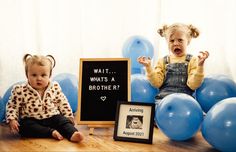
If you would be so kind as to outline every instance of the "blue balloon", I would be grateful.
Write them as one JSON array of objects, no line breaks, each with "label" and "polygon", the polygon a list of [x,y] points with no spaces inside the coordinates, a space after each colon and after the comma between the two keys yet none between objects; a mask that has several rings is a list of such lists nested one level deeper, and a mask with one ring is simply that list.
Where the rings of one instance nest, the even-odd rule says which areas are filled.
[{"label": "blue balloon", "polygon": [[131,74],[141,74],[141,68],[131,68]]},{"label": "blue balloon", "polygon": [[153,87],[147,79],[145,75],[141,74],[135,74],[131,75],[131,99],[133,102],[137,102],[154,103],[155,101],[155,97],[159,91],[160,90],[154,87]]},{"label": "blue balloon", "polygon": [[228,152],[235,152],[236,150],[236,97],[231,97],[233,98],[228,98],[221,101],[214,105],[208,112],[202,124],[202,134],[205,140],[211,145],[215,148],[221,151]]},{"label": "blue balloon", "polygon": [[146,72],[144,67],[142,68],[131,68],[131,73],[134,74],[145,74]]},{"label": "blue balloon", "polygon": [[[137,58],[140,56],[144,56],[152,58],[154,54],[154,49],[152,43],[145,38],[141,36],[132,36],[126,41],[123,47],[122,53],[123,57],[130,58],[131,58],[131,68],[140,68],[144,66],[139,63],[137,62]],[[132,74],[134,74],[133,72]]]},{"label": "blue balloon", "polygon": [[4,118],[5,116],[5,109],[4,104],[2,100],[2,97],[0,97],[0,121],[1,123]]},{"label": "blue balloon", "polygon": [[196,99],[202,107],[203,111],[207,113],[211,107],[220,101],[227,98],[232,97],[236,97],[236,83],[229,77],[225,75],[210,75],[205,78],[202,84],[196,91]]},{"label": "blue balloon", "polygon": [[203,120],[203,113],[201,108],[198,102],[192,97],[186,94],[182,93],[174,93],[169,95],[162,99],[162,100],[158,106],[155,113],[155,118],[157,125],[164,134],[168,137],[173,140],[181,141],[186,140],[194,136],[197,132],[198,131]]},{"label": "blue balloon", "polygon": [[22,81],[15,83],[9,87],[5,93],[4,94],[2,99],[3,109],[2,110],[4,114],[3,113],[2,118],[0,115],[0,122],[2,122],[5,118],[6,109],[6,105],[11,95],[12,90],[15,85],[23,83],[25,81]]},{"label": "blue balloon", "polygon": [[56,75],[53,79],[53,81],[57,81],[61,87],[62,89],[62,91],[65,95],[66,96],[71,107],[74,114],[77,110],[78,104],[78,80],[76,76],[72,74],[67,73],[64,73]]}]

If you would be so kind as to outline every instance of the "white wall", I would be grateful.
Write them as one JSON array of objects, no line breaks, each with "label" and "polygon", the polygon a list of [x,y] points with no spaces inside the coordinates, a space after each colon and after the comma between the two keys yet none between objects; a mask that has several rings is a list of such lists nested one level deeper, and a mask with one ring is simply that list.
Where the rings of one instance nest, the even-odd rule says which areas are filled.
[{"label": "white wall", "polygon": [[211,53],[209,59],[206,63],[206,74],[212,74],[217,73],[231,75],[236,81],[236,73],[234,61],[236,54],[234,50],[234,43],[236,39],[236,24],[235,20],[236,16],[236,2],[233,0],[177,0],[79,0],[0,0],[0,85],[0,96],[2,96],[10,85],[19,81],[25,80],[22,58],[25,53],[38,54],[51,54],[56,58],[57,64],[53,74],[64,73],[70,73],[78,75],[79,67],[79,59],[87,57],[122,57],[122,48],[125,41],[131,36],[136,35],[140,35],[145,37],[153,44],[155,53],[154,62],[160,57],[168,53],[165,40],[157,35],[157,28],[166,23],[170,24],[174,22],[179,22],[190,23],[200,28],[201,33],[200,37],[192,40],[189,50],[190,53],[197,54],[198,51],[207,50]]}]

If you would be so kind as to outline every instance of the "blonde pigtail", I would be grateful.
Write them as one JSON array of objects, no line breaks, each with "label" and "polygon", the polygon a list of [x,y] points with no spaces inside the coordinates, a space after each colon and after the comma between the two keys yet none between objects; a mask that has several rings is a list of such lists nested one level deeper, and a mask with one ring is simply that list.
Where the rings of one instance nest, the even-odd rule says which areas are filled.
[{"label": "blonde pigtail", "polygon": [[28,59],[34,57],[30,54],[25,54],[23,58],[23,62],[25,66],[25,74],[27,78],[28,76],[27,77],[28,68],[27,61]]},{"label": "blonde pigtail", "polygon": [[56,63],[55,58],[51,55],[46,55],[46,56],[49,60],[51,62],[52,68],[53,69],[55,67]]},{"label": "blonde pigtail", "polygon": [[28,59],[34,57],[30,54],[25,54],[23,58],[23,63],[26,64],[26,62]]},{"label": "blonde pigtail", "polygon": [[190,30],[190,36],[194,38],[197,38],[199,36],[200,32],[197,28],[190,24],[188,27]]},{"label": "blonde pigtail", "polygon": [[161,37],[165,37],[167,29],[169,28],[167,27],[169,26],[165,25],[163,27],[157,30],[157,32]]}]

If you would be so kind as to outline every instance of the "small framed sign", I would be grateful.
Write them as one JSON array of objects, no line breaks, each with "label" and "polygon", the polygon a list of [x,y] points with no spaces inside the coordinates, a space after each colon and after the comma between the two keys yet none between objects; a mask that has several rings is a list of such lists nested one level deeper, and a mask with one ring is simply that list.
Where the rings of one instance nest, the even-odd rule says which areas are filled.
[{"label": "small framed sign", "polygon": [[155,104],[153,103],[130,102],[124,102],[120,101],[117,106],[116,117],[114,132],[113,136],[114,140],[124,141],[137,142],[152,144],[153,135],[154,119]]},{"label": "small framed sign", "polygon": [[77,120],[78,124],[87,125],[114,125],[115,121],[116,110],[117,102],[121,100],[125,101],[130,100],[131,95],[130,90],[130,59],[128,58],[80,58],[79,90]]}]

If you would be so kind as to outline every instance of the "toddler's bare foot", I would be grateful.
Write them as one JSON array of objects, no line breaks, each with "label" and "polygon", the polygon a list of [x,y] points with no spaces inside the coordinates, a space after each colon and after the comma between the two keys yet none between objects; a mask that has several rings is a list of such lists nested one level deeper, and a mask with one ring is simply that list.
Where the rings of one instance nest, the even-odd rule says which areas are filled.
[{"label": "toddler's bare foot", "polygon": [[54,138],[58,140],[63,140],[63,136],[56,130],[55,129],[52,133],[53,138]]},{"label": "toddler's bare foot", "polygon": [[75,131],[77,132],[74,132],[70,139],[70,141],[75,142],[79,142],[83,140],[84,138],[83,134],[81,132]]}]

